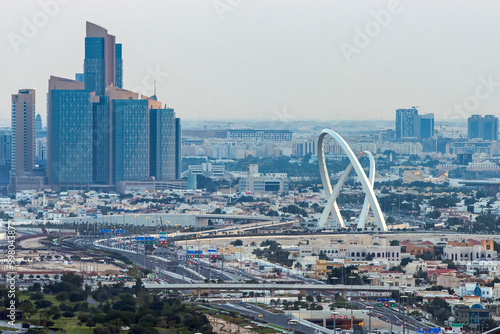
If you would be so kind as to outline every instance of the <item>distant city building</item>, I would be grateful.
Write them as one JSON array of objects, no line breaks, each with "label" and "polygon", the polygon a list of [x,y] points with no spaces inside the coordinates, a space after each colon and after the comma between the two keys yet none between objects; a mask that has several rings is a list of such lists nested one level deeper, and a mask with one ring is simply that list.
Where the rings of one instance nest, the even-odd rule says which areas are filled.
[{"label": "distant city building", "polygon": [[416,137],[414,132],[416,117],[418,114],[418,110],[414,108],[410,109],[396,109],[396,139],[399,139]]},{"label": "distant city building", "polygon": [[433,136],[434,134],[434,114],[432,113],[422,115],[418,115],[418,119],[416,123],[417,130],[416,135],[417,133],[418,138],[428,138]]},{"label": "distant city building", "polygon": [[491,115],[487,115],[483,117],[480,115],[473,115],[468,118],[468,138],[473,139],[480,138],[484,140],[494,141],[498,141],[498,117]]},{"label": "distant city building", "polygon": [[240,178],[239,185],[239,189],[241,193],[257,193],[272,192],[281,194],[289,192],[289,181],[286,179],[277,179],[270,177],[262,176],[264,177],[252,177]]},{"label": "distant city building", "polygon": [[417,110],[414,106],[412,109],[400,109],[396,110],[396,139],[413,138],[426,138],[434,136],[434,114],[430,113],[429,114],[419,115]]},{"label": "distant city building", "polygon": [[35,160],[47,160],[47,138],[37,138],[35,142]]},{"label": "distant city building", "polygon": [[12,94],[11,135],[11,164],[12,176],[20,176],[33,171],[34,166],[35,146],[35,89],[21,89],[18,94]]},{"label": "distant city building", "polygon": [[11,181],[9,180],[10,172],[10,164],[11,154],[10,143],[11,137],[9,133],[4,131],[0,131],[0,184],[7,184]]},{"label": "distant city building", "polygon": [[258,140],[279,141],[291,141],[293,133],[288,130],[241,130],[231,129],[227,131],[227,139],[253,139]]},{"label": "distant city building", "polygon": [[35,131],[41,131],[43,129],[42,124],[42,119],[40,114],[36,114],[35,121]]},{"label": "distant city building", "polygon": [[449,154],[454,155],[466,153],[473,154],[484,154],[489,157],[500,154],[500,148],[496,142],[492,141],[486,141],[475,139],[470,140],[465,140],[450,142],[446,145],[446,153]]},{"label": "distant city building", "polygon": [[205,177],[214,178],[228,178],[232,176],[225,170],[225,165],[221,164],[203,163],[199,165],[189,165],[188,170],[183,173],[183,177],[191,175],[201,175]]},{"label": "distant city building", "polygon": [[302,157],[308,154],[315,155],[317,150],[317,145],[316,140],[306,140],[302,141],[299,141],[295,143],[294,152],[294,156],[298,157]]}]

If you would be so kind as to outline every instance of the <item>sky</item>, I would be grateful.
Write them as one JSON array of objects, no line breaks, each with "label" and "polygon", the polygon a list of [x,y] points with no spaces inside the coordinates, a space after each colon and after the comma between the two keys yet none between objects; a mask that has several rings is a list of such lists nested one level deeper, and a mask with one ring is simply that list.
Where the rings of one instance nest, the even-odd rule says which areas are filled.
[{"label": "sky", "polygon": [[499,114],[500,90],[500,1],[425,0],[415,1],[253,0],[40,0],[2,1],[0,15],[0,126],[9,126],[11,95],[23,88],[36,88],[37,109],[45,123],[47,84],[50,75],[73,78],[75,73],[83,72],[85,22],[89,21],[105,27],[123,46],[124,72],[124,88],[153,95],[153,78],[157,78],[157,98],[174,109],[180,118],[217,120],[254,119],[274,121],[301,120],[390,120],[395,118],[395,109],[416,107],[423,113],[434,113],[437,119],[466,118],[472,114]]}]

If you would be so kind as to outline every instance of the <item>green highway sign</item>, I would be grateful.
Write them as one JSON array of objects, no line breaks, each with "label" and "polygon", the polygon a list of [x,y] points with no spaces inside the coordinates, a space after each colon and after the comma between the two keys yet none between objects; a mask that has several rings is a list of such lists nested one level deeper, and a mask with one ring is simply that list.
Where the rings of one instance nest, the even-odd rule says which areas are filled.
[{"label": "green highway sign", "polygon": [[462,328],[463,326],[463,324],[457,323],[452,323],[452,325],[450,326],[454,327],[458,327]]}]

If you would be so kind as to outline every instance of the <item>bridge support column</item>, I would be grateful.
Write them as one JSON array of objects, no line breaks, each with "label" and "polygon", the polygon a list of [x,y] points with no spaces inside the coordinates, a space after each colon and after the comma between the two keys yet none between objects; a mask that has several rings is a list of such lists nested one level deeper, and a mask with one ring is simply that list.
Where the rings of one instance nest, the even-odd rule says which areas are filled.
[{"label": "bridge support column", "polygon": [[327,328],[326,322],[326,318],[324,318],[323,321],[323,327]]},{"label": "bridge support column", "polygon": [[345,299],[346,299],[347,293],[347,292],[344,288],[342,291],[342,298]]},{"label": "bridge support column", "polygon": [[200,298],[201,296],[201,289],[197,289],[197,297]]},{"label": "bridge support column", "polygon": [[270,292],[271,297],[274,297],[275,293],[275,290],[273,289],[271,289]]}]

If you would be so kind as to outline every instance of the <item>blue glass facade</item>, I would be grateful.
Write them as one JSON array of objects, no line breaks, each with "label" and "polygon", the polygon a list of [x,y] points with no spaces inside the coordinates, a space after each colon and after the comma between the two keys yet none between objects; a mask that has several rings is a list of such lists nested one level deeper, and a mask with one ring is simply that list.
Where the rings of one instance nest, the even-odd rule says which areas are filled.
[{"label": "blue glass facade", "polygon": [[104,95],[105,91],[105,62],[104,58],[105,42],[105,38],[95,37],[87,37],[85,40],[85,48],[84,71],[84,77],[85,89],[88,91],[95,91],[97,95]]},{"label": "blue glass facade", "polygon": [[149,163],[149,155],[150,151],[149,142],[150,116],[147,100],[112,100],[113,116],[113,182],[126,181],[139,181],[149,179],[149,174],[150,170]]},{"label": "blue glass facade", "polygon": [[176,173],[176,127],[175,114],[173,109],[150,109],[150,175],[155,177],[156,180],[162,181],[175,179]]},{"label": "blue glass facade", "polygon": [[110,183],[110,128],[111,126],[110,122],[108,98],[107,96],[101,96],[98,103],[93,103],[92,109],[93,113],[93,174],[94,182],[101,184],[106,184]]},{"label": "blue glass facade", "polygon": [[90,92],[82,90],[50,90],[51,108],[48,121],[51,123],[51,145],[49,149],[52,158],[49,172],[53,183],[57,184],[68,183],[91,183],[93,176],[93,168],[92,164],[93,158],[92,146],[93,134],[92,126],[93,122],[92,108]]},{"label": "blue glass facade", "polygon": [[176,129],[176,140],[175,138],[176,146],[176,172],[175,176],[176,180],[181,178],[182,168],[182,158],[181,149],[182,145],[181,136],[181,121],[180,117],[175,119]]},{"label": "blue glass facade", "polygon": [[122,49],[122,44],[116,44],[115,47],[116,66],[115,69],[115,83],[116,87],[121,88],[123,88],[123,70]]}]

